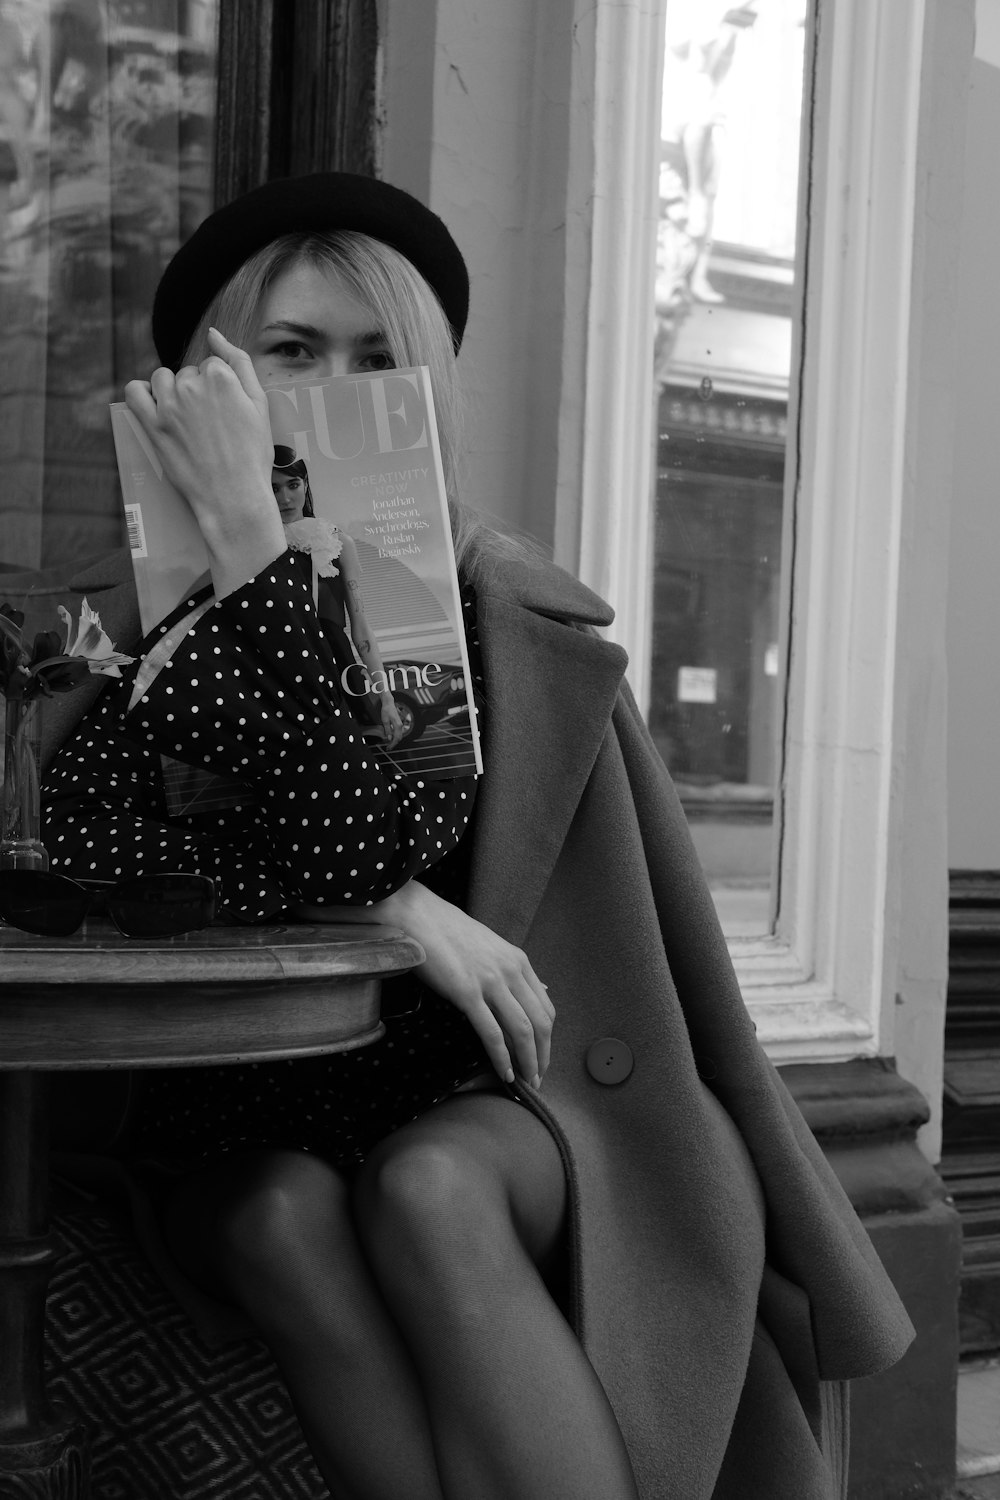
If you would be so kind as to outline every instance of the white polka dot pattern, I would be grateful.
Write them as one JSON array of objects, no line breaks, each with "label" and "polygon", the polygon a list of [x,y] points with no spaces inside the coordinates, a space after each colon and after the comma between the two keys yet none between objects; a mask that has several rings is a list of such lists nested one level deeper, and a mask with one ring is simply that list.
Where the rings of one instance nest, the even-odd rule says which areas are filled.
[{"label": "white polka dot pattern", "polygon": [[[213,874],[220,878],[224,908],[246,921],[262,920],[294,902],[367,905],[386,896],[455,847],[469,822],[476,780],[410,781],[365,742],[339,691],[333,656],[321,630],[301,557],[290,552],[199,618],[131,712],[125,713],[137,665],[108,688],[52,762],[45,786],[45,837],[55,871],[107,879],[163,868]],[[160,752],[248,783],[248,796],[240,806],[169,819],[160,770]],[[143,642],[147,649],[191,602],[187,601]]]}]

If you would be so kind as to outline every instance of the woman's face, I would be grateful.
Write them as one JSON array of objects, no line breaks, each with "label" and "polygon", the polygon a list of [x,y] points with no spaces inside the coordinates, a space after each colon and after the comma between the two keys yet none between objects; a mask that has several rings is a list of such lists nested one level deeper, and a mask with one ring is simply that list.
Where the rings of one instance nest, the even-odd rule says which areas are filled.
[{"label": "woman's face", "polygon": [[300,475],[282,469],[272,469],[271,485],[281,516],[282,523],[287,524],[303,517],[306,497],[306,482]]},{"label": "woman's face", "polygon": [[328,272],[304,261],[288,269],[271,284],[261,304],[256,326],[249,342],[249,352],[262,385],[307,376],[320,377],[393,368],[393,361],[381,331],[373,327],[371,315]]}]

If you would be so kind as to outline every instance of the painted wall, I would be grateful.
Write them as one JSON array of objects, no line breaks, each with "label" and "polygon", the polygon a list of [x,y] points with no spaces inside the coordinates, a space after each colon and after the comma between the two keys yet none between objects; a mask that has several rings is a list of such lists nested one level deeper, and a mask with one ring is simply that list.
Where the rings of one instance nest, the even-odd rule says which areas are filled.
[{"label": "painted wall", "polygon": [[911,386],[907,440],[912,498],[902,546],[897,646],[903,734],[898,766],[900,801],[891,858],[890,893],[899,913],[898,948],[892,985],[894,1004],[892,1047],[900,1074],[915,1084],[931,1104],[932,1117],[918,1139],[931,1162],[940,1158],[944,1023],[948,970],[948,793],[956,778],[948,766],[948,698],[957,673],[951,671],[944,644],[950,609],[968,588],[966,580],[947,579],[955,454],[961,452],[966,351],[964,317],[967,289],[955,263],[962,264],[968,232],[967,213],[977,211],[958,166],[965,158],[969,125],[962,102],[968,93],[973,44],[973,7],[950,0],[927,9],[925,55],[934,62],[923,82],[919,149],[922,166],[917,182],[909,370]]},{"label": "painted wall", "polygon": [[449,225],[469,264],[472,282],[470,321],[460,361],[467,398],[467,467],[463,496],[475,507],[552,545],[558,452],[557,435],[563,348],[566,193],[569,144],[572,0],[503,0],[380,0],[384,92],[381,175],[427,200]]},{"label": "painted wall", "polygon": [[1000,425],[1000,163],[1000,2],[981,0],[977,10],[977,55],[973,66],[964,167],[965,201],[960,238],[957,331],[960,356],[956,377],[958,417],[951,488],[952,492],[947,648],[948,673],[949,861],[951,868],[1000,868],[1000,800],[997,769],[1000,758]]}]

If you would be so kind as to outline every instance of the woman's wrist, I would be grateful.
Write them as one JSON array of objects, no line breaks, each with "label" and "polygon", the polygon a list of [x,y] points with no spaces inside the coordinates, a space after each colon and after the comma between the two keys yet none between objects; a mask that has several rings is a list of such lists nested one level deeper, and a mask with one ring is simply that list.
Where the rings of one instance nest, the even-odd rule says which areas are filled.
[{"label": "woman's wrist", "polygon": [[391,925],[405,927],[406,923],[412,919],[417,909],[424,888],[417,881],[411,880],[378,903],[379,920]]},{"label": "woman's wrist", "polygon": [[277,560],[288,548],[278,509],[271,501],[267,509],[252,515],[242,529],[234,532],[230,521],[214,516],[200,522],[210,565],[216,597],[220,599],[233,592]]}]

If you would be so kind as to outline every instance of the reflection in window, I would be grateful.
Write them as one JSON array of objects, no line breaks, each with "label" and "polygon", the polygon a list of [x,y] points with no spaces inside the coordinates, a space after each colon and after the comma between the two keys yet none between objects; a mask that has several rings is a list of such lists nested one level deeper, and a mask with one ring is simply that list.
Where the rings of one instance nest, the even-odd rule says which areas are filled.
[{"label": "reflection in window", "polygon": [[779,597],[784,473],[796,250],[798,167],[807,0],[752,0],[738,7],[713,0],[667,0],[657,257],[655,371],[658,396],[658,440],[653,607],[654,625],[650,728],[679,788],[727,932],[736,935],[768,931],[773,815],[780,728]]},{"label": "reflection in window", "polygon": [[147,374],[156,363],[148,329],[154,288],[167,258],[211,208],[217,0],[0,0],[0,563],[28,566],[94,558],[124,542],[108,407],[130,377]]}]

